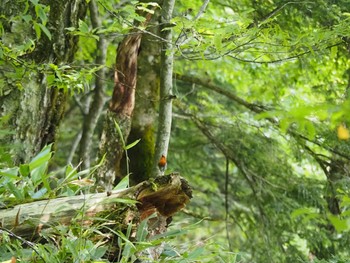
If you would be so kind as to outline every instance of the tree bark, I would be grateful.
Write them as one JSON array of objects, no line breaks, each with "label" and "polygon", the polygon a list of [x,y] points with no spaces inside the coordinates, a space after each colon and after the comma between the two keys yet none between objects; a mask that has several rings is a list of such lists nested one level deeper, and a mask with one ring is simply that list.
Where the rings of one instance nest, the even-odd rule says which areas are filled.
[{"label": "tree bark", "polygon": [[[50,10],[47,15],[48,19],[46,27],[51,32],[51,41],[43,32],[40,39],[34,42],[34,50],[23,55],[11,61],[11,58],[5,59],[6,63],[1,66],[1,75],[4,85],[0,99],[0,116],[7,119],[2,124],[3,128],[13,131],[0,144],[12,143],[11,153],[16,164],[27,162],[41,150],[45,145],[54,142],[57,128],[62,118],[66,99],[66,94],[57,88],[48,86],[46,73],[39,70],[37,65],[42,65],[46,63],[53,63],[57,65],[63,62],[71,62],[77,47],[77,37],[67,33],[65,27],[78,27],[78,21],[85,16],[86,6],[86,0],[50,1],[40,1],[40,4],[49,6]],[[33,24],[18,19],[13,24],[4,19],[4,32],[3,41],[4,45],[10,47],[22,45],[30,39],[35,39]],[[9,18],[23,13],[23,3],[18,1],[6,1],[0,8],[0,13]],[[13,72],[21,72],[23,78],[14,84],[12,76]],[[31,4],[29,10],[35,10]],[[26,66],[31,68],[26,70]]]},{"label": "tree bark", "polygon": [[170,22],[175,2],[175,0],[165,0],[162,7],[161,20],[161,36],[164,40],[162,44],[161,57],[160,87],[160,94],[159,117],[156,145],[152,172],[152,176],[158,176],[162,174],[161,170],[158,163],[162,155],[166,157],[168,153],[168,149],[170,137],[172,118],[172,100],[174,97],[172,87],[173,67],[172,32]]},{"label": "tree bark", "polygon": [[[150,178],[154,155],[155,137],[155,125],[157,116],[157,108],[159,100],[159,81],[160,59],[160,44],[158,39],[149,34],[143,34],[138,61],[137,91],[135,99],[135,107],[133,115],[131,129],[127,143],[131,143],[139,139],[141,139],[138,144],[128,150],[128,154],[130,159],[130,178],[132,183],[135,184]],[[160,15],[156,13],[153,16],[148,30],[155,35],[159,35],[159,29],[157,19]]]},{"label": "tree bark", "polygon": [[[109,104],[109,108],[107,112],[105,123],[101,138],[100,147],[100,157],[105,156],[105,161],[98,170],[97,178],[98,184],[108,190],[112,189],[116,178],[120,179],[124,176],[121,167],[121,161],[125,151],[124,147],[129,135],[131,127],[131,120],[135,104],[135,97],[137,77],[138,61],[138,56],[142,34],[140,31],[136,30],[125,37],[119,45],[117,51],[116,64],[114,78],[115,83],[112,98]],[[144,27],[152,17],[151,13],[147,13],[145,22],[142,23]]]},{"label": "tree bark", "polygon": [[[136,32],[133,34],[126,36],[120,44],[117,51],[116,63],[114,79],[115,83],[112,99],[109,104],[109,108],[107,112],[105,123],[101,139],[100,148],[100,156],[106,155],[105,161],[98,170],[97,180],[100,185],[108,190],[112,189],[116,177],[122,178],[120,163],[124,153],[124,143],[127,139],[131,128],[131,119],[134,107],[137,70],[137,59],[141,38],[141,32]],[[120,135],[116,126],[117,124],[122,134]]]}]

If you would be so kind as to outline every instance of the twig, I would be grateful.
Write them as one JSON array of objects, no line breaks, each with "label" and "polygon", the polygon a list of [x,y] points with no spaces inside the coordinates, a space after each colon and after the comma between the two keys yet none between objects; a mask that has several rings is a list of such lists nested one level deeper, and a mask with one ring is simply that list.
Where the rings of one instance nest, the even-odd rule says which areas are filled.
[{"label": "twig", "polygon": [[5,232],[10,236],[21,241],[22,243],[27,245],[31,248],[32,248],[35,253],[45,262],[47,262],[46,261],[39,252],[36,248],[36,247],[35,243],[33,243],[15,234],[9,230],[8,230],[4,228],[0,227],[0,233]]},{"label": "twig", "polygon": [[195,17],[194,20],[196,20],[204,13],[206,9],[208,4],[209,4],[210,0],[205,0],[199,11]]},{"label": "twig", "polygon": [[229,217],[229,209],[228,194],[229,176],[229,159],[230,158],[226,157],[226,162],[225,181],[225,218],[226,234],[228,245],[231,252],[233,250],[230,238],[229,223],[228,221]]}]

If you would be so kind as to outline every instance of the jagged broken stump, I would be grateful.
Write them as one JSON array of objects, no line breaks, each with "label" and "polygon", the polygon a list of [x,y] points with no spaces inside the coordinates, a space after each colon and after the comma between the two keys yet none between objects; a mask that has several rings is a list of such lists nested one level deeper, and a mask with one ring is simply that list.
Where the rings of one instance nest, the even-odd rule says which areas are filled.
[{"label": "jagged broken stump", "polygon": [[152,215],[152,224],[149,224],[149,231],[150,235],[164,233],[166,229],[167,222],[171,216],[183,208],[189,201],[192,196],[192,192],[186,180],[176,173],[158,177],[152,180],[146,181],[128,189],[106,193],[99,193],[37,201],[30,203],[18,205],[14,207],[0,210],[0,230],[7,230],[23,238],[31,239],[39,237],[45,232],[53,230],[59,224],[67,225],[73,222],[84,225],[98,224],[102,220],[111,224],[119,230],[126,229],[127,225],[131,223],[136,226],[144,219]]}]

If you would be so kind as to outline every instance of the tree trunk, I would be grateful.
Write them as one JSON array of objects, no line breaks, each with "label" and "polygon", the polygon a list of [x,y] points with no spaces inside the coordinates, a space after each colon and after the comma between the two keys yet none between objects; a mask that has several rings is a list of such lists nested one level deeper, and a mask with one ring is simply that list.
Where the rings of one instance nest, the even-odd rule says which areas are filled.
[{"label": "tree trunk", "polygon": [[161,37],[165,40],[162,42],[161,59],[160,86],[160,97],[159,116],[156,146],[152,172],[152,176],[158,176],[163,173],[158,165],[159,160],[162,156],[166,157],[168,153],[168,149],[170,138],[172,115],[172,101],[173,97],[172,88],[173,60],[172,39],[172,31],[169,27],[175,2],[175,0],[167,0],[163,2],[161,17]]},{"label": "tree trunk", "polygon": [[[98,184],[108,190],[112,189],[116,178],[121,179],[123,176],[121,166],[121,162],[125,149],[125,145],[129,135],[131,127],[131,120],[134,108],[137,77],[139,47],[141,42],[142,32],[135,31],[125,37],[119,45],[117,51],[116,64],[114,78],[115,83],[112,98],[109,104],[109,108],[107,111],[105,123],[101,138],[100,147],[100,157],[105,156],[105,161],[98,170],[97,178]],[[143,22],[143,27],[147,24],[151,18],[151,13],[147,13],[145,22]]]},{"label": "tree trunk", "polygon": [[137,59],[141,38],[141,33],[135,33],[125,37],[118,47],[117,54],[114,80],[115,84],[112,98],[110,102],[101,139],[100,148],[100,156],[106,155],[105,160],[101,167],[98,170],[97,180],[101,186],[108,190],[112,189],[116,177],[122,178],[120,166],[120,162],[123,156],[125,143],[129,134],[131,125],[131,119],[134,107],[137,70]]},{"label": "tree trunk", "polygon": [[[67,33],[66,27],[78,27],[78,21],[85,16],[86,6],[86,0],[48,1],[41,1],[40,5],[49,6],[50,10],[47,14],[47,20],[46,27],[51,35],[51,41],[42,30],[40,39],[33,42],[34,50],[27,49],[24,54],[20,54],[14,59],[5,56],[5,63],[1,65],[1,71],[0,76],[3,80],[4,86],[0,100],[0,112],[3,128],[13,131],[0,144],[11,143],[11,148],[13,159],[16,164],[29,161],[35,155],[47,144],[54,142],[57,128],[62,118],[66,99],[66,93],[54,87],[49,87],[46,72],[43,66],[46,62],[58,65],[63,62],[72,62],[77,46],[77,37]],[[10,23],[6,20],[2,20],[5,32],[2,38],[4,46],[12,48],[28,43],[28,39],[35,39],[32,21],[28,22],[15,18],[17,14],[21,15],[24,7],[21,1],[5,1],[0,7],[0,14],[14,18],[14,22]],[[29,2],[29,11],[32,17],[36,17],[33,4]],[[16,72],[16,78],[22,80],[13,84],[13,76]]]},{"label": "tree trunk", "polygon": [[[149,34],[145,34],[142,39],[138,61],[137,91],[135,99],[135,107],[133,115],[131,129],[128,140],[129,144],[139,139],[141,139],[139,143],[127,151],[130,159],[130,179],[133,184],[146,180],[150,178],[152,165],[154,156],[155,135],[155,123],[158,116],[156,108],[159,101],[159,81],[160,59],[160,44],[158,39]],[[156,12],[150,23],[152,25],[148,30],[155,35],[159,35],[159,29],[156,25],[158,16]]]}]

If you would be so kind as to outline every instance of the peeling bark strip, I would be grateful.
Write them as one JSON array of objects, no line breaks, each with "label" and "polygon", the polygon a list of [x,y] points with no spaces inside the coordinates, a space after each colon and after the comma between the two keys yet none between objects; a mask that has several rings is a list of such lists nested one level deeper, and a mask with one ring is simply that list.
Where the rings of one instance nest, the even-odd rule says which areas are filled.
[{"label": "peeling bark strip", "polygon": [[[137,75],[137,61],[138,53],[141,41],[141,33],[135,32],[136,33],[126,36],[120,44],[117,51],[115,74],[114,78],[115,84],[112,98],[109,104],[109,108],[107,112],[106,118],[100,144],[100,158],[106,154],[106,158],[103,164],[98,170],[97,178],[98,184],[108,191],[112,189],[114,184],[115,178],[121,179],[123,176],[120,168],[120,164],[124,151],[123,141],[126,141],[130,132],[131,124],[131,116],[133,112],[135,101],[135,94]],[[122,133],[123,138],[121,138],[115,127],[115,123],[117,123]]]},{"label": "peeling bark strip", "polygon": [[135,97],[135,93],[137,74],[137,58],[140,45],[141,41],[141,33],[135,33],[124,38],[118,47],[116,61],[116,66],[114,78],[115,84],[112,99],[109,106],[110,110],[118,114],[126,115],[127,116],[131,116],[134,108]]},{"label": "peeling bark strip", "polygon": [[[135,31],[125,37],[119,45],[117,51],[116,63],[114,79],[115,84],[112,99],[110,102],[109,109],[114,112],[121,115],[131,116],[134,108],[135,98],[135,94],[137,75],[137,60],[142,36],[142,32],[138,31]],[[142,24],[142,26],[146,26],[152,17],[152,12],[145,14],[145,20]]]}]

